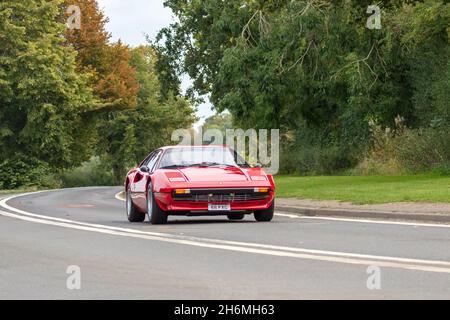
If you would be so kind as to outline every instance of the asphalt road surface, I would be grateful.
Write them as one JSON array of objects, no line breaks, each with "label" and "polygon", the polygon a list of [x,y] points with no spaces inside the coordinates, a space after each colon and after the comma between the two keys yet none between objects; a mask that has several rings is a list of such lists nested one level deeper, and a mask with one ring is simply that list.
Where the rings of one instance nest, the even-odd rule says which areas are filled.
[{"label": "asphalt road surface", "polygon": [[[124,202],[114,198],[121,188],[105,187],[60,190],[31,194],[0,201],[0,299],[383,299],[387,298],[406,299],[417,298],[450,299],[450,226],[410,223],[303,217],[278,213],[272,223],[256,223],[251,215],[241,222],[230,222],[224,217],[169,217],[169,225],[153,226],[148,223],[131,224],[126,219]],[[73,289],[73,283],[80,284],[80,289]]]}]

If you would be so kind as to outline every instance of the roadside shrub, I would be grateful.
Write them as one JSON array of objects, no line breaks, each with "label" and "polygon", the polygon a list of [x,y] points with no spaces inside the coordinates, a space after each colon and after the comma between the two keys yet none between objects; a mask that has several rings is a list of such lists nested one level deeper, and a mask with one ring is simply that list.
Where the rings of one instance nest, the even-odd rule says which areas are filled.
[{"label": "roadside shrub", "polygon": [[373,136],[373,146],[358,165],[354,171],[355,174],[369,175],[374,174],[394,175],[410,173],[433,172],[448,174],[450,165],[450,129],[448,125],[441,123],[437,125],[426,128],[416,129],[411,129],[405,126],[402,117],[397,117],[395,121],[395,128],[384,128],[372,120],[370,124]]},{"label": "roadside shrub", "polygon": [[315,141],[309,138],[295,139],[298,140],[289,142],[283,144],[281,149],[280,160],[281,167],[279,172],[283,174],[312,175],[329,175],[343,172],[356,165],[357,159],[353,156],[353,152],[349,151],[347,147],[338,144],[338,143]]},{"label": "roadside shrub", "polygon": [[115,185],[112,170],[110,170],[108,166],[104,166],[98,157],[94,157],[88,162],[83,163],[81,167],[66,171],[61,174],[61,178],[63,187],[67,188],[76,187],[99,186],[110,186]]},{"label": "roadside shrub", "polygon": [[450,166],[450,129],[443,130],[443,128],[425,128],[427,129],[407,130],[397,138],[398,142],[397,152],[399,161],[407,170],[414,173],[426,171],[440,170],[444,170]]},{"label": "roadside shrub", "polygon": [[6,189],[10,190],[13,189],[35,187],[52,188],[56,188],[60,187],[61,183],[48,164],[35,158],[25,156],[25,155],[18,154],[0,163],[0,189]]},{"label": "roadside shrub", "polygon": [[283,165],[282,169],[282,173],[305,175],[328,175],[337,173],[349,168],[353,161],[337,146],[325,147],[325,148],[318,146],[310,146],[310,147],[292,151],[286,150],[282,155],[281,164]]}]

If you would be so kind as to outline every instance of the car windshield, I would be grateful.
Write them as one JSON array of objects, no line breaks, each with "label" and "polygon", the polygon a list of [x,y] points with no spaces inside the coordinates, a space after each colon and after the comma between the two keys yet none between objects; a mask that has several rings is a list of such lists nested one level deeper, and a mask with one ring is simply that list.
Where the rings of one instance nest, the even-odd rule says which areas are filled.
[{"label": "car windshield", "polygon": [[240,160],[236,161],[233,153],[230,149],[222,147],[206,147],[208,148],[195,147],[191,148],[187,147],[182,148],[167,149],[161,160],[159,168],[171,168],[186,167],[205,166],[209,167],[216,166],[230,166],[237,167],[239,162],[246,166],[245,161]]}]

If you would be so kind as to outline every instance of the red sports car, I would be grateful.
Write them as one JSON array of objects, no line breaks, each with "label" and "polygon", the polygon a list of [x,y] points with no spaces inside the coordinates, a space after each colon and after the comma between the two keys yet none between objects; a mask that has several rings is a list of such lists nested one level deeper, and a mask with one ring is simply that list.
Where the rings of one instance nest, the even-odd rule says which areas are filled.
[{"label": "red sports car", "polygon": [[167,222],[169,215],[185,215],[189,216],[214,215],[227,215],[230,220],[242,220],[246,214],[254,213],[256,221],[272,221],[274,214],[274,207],[275,185],[272,175],[268,174],[259,166],[251,167],[236,152],[225,146],[175,146],[161,148],[152,152],[139,166],[129,171],[124,182],[126,193],[126,210],[129,222],[143,222],[147,213],[149,219],[152,224],[163,224]]}]

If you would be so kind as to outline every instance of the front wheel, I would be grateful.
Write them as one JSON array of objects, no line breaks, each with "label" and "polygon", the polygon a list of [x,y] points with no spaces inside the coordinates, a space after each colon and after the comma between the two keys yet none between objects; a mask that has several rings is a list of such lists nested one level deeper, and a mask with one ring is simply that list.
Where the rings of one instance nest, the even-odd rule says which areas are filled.
[{"label": "front wheel", "polygon": [[166,224],[168,220],[168,216],[166,212],[161,209],[160,208],[156,202],[154,196],[152,189],[152,185],[150,182],[148,186],[147,197],[147,212],[150,223],[155,225],[160,224]]},{"label": "front wheel", "polygon": [[145,215],[137,211],[132,201],[131,193],[131,189],[128,185],[126,196],[126,211],[129,222],[143,222],[145,219]]},{"label": "front wheel", "polygon": [[255,211],[254,214],[255,220],[259,222],[270,222],[273,218],[274,216],[275,200],[274,200],[269,208],[264,210]]}]

